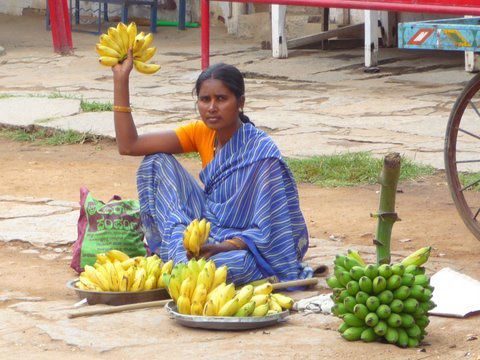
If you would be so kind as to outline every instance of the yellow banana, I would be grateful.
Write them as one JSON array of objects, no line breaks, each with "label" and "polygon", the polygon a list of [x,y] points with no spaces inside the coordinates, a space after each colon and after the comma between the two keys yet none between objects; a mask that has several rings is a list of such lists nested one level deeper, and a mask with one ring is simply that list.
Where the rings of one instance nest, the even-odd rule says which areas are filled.
[{"label": "yellow banana", "polygon": [[107,34],[102,34],[100,37],[100,44],[101,44],[110,48],[116,51],[117,51],[120,55],[122,51],[118,44]]},{"label": "yellow banana", "polygon": [[224,282],[226,282],[227,276],[227,267],[228,266],[224,265],[215,270],[214,279],[210,289],[212,289],[216,288],[218,285]]},{"label": "yellow banana", "polygon": [[283,309],[291,309],[294,303],[294,300],[291,298],[287,296],[280,293],[275,293],[271,294],[271,296]]},{"label": "yellow banana", "polygon": [[183,237],[183,244],[184,248],[188,251],[190,251],[189,244],[191,235],[191,231],[190,231],[189,227],[187,227],[184,232]]},{"label": "yellow banana", "polygon": [[133,46],[133,52],[134,58],[136,58],[142,55],[142,53],[141,51],[143,47],[144,43],[144,35],[142,31],[141,33],[137,35],[134,41]]},{"label": "yellow banana", "polygon": [[207,289],[206,289],[204,284],[198,284],[195,288],[195,289],[192,296],[192,303],[196,303],[200,305],[200,306],[203,311],[203,305],[205,304],[207,295]]},{"label": "yellow banana", "polygon": [[[76,284],[78,285],[82,285],[84,290],[98,291],[102,291],[102,290],[97,284],[92,281],[83,273],[82,273],[79,278],[79,283]],[[80,288],[83,288],[79,286],[77,286]]]},{"label": "yellow banana", "polygon": [[93,267],[89,265],[85,265],[85,271],[84,271],[87,278],[95,284],[103,290],[101,291],[108,291],[109,289],[109,283],[107,279],[97,270]]},{"label": "yellow banana", "polygon": [[268,316],[278,314],[278,312],[274,310],[268,310],[268,311],[265,316]]},{"label": "yellow banana", "polygon": [[96,254],[96,262],[100,264],[104,264],[110,260],[106,255],[105,253],[100,253]]},{"label": "yellow banana", "polygon": [[210,300],[206,302],[203,310],[203,315],[206,316],[215,316],[217,313],[213,300]]},{"label": "yellow banana", "polygon": [[112,262],[116,260],[122,262],[129,259],[130,257],[126,254],[123,252],[119,250],[111,250],[107,252],[106,253],[107,256]]},{"label": "yellow banana", "polygon": [[214,289],[211,287],[212,281],[212,280],[210,277],[208,270],[204,268],[205,269],[201,270],[198,276],[197,280],[197,284],[203,284],[208,292]]},{"label": "yellow banana", "polygon": [[252,296],[251,301],[253,301],[255,302],[256,306],[262,305],[268,302],[269,296],[270,295],[262,294],[260,295],[256,295]]},{"label": "yellow banana", "polygon": [[253,312],[255,308],[255,304],[256,305],[254,301],[251,301],[245,304],[241,307],[239,309],[234,315],[236,317],[246,317],[250,316]]},{"label": "yellow banana", "polygon": [[173,260],[169,260],[168,262],[164,263],[163,267],[162,265],[161,273],[164,274],[166,273],[169,274],[171,273],[173,266]]},{"label": "yellow banana", "polygon": [[254,287],[254,295],[258,295],[263,294],[267,295],[271,293],[273,289],[272,284],[268,282],[267,283]]},{"label": "yellow banana", "polygon": [[247,285],[238,291],[238,292],[235,296],[239,301],[239,305],[238,303],[239,308],[246,304],[248,302],[249,302],[252,297],[254,288],[252,285]]},{"label": "yellow banana", "polygon": [[117,30],[121,40],[122,44],[122,49],[123,49],[126,54],[128,50],[129,40],[129,36],[127,32],[127,27],[124,23],[120,22],[117,25]]},{"label": "yellow banana", "polygon": [[226,286],[225,286],[221,292],[220,300],[218,305],[217,308],[220,309],[222,308],[224,304],[231,300],[235,297],[235,287],[233,283],[231,283]]},{"label": "yellow banana", "polygon": [[200,271],[204,269],[202,268],[204,268],[206,264],[206,260],[204,258],[200,258],[202,259],[197,260],[197,262],[199,266]]},{"label": "yellow banana", "polygon": [[149,48],[153,41],[153,35],[150,33],[144,36],[144,41],[143,45],[141,49],[142,53],[145,49]]},{"label": "yellow banana", "polygon": [[106,269],[109,277],[110,285],[110,291],[119,291],[119,288],[118,275],[114,266],[112,262],[108,262],[104,265],[103,265]]},{"label": "yellow banana", "polygon": [[265,316],[269,310],[269,304],[267,303],[264,304],[256,306],[254,310],[251,315],[254,316]]},{"label": "yellow banana", "polygon": [[219,308],[220,309],[224,302],[222,302],[223,292],[226,286],[225,284],[221,284],[221,285],[211,293],[210,298],[207,294],[207,301],[210,300],[212,300],[214,304],[216,311],[218,312]]},{"label": "yellow banana", "polygon": [[192,301],[190,312],[191,315],[197,315],[201,316],[203,313],[203,306],[197,302],[196,301]]},{"label": "yellow banana", "polygon": [[128,269],[135,264],[136,261],[135,258],[130,258],[124,261],[121,261],[121,264],[124,270],[126,270]]},{"label": "yellow banana", "polygon": [[182,314],[190,315],[190,311],[191,307],[190,300],[189,298],[184,296],[180,296],[177,301],[177,305],[178,311]]},{"label": "yellow banana", "polygon": [[140,57],[139,55],[138,60],[142,62],[146,62],[151,59],[154,55],[156,51],[156,47],[151,47],[144,50]]},{"label": "yellow banana", "polygon": [[192,297],[193,293],[195,289],[196,282],[193,278],[189,276],[184,280],[183,281],[180,288],[180,296],[184,296],[189,298],[190,300]]},{"label": "yellow banana", "polygon": [[119,48],[120,51],[119,52],[122,56],[126,55],[126,52],[123,45],[122,39],[118,31],[115,27],[110,27],[107,32],[108,35],[112,41],[116,43]]},{"label": "yellow banana", "polygon": [[192,230],[189,240],[188,246],[188,250],[196,256],[198,256],[200,249],[199,236],[197,227],[194,227]]},{"label": "yellow banana", "polygon": [[76,284],[76,287],[82,290],[94,290],[94,288],[90,289],[80,281],[79,280]]},{"label": "yellow banana", "polygon": [[207,221],[206,226],[204,238],[204,242],[206,242],[208,240],[210,233],[211,228],[211,224],[212,223],[208,222]]},{"label": "yellow banana", "polygon": [[145,282],[143,289],[144,290],[150,290],[155,288],[156,284],[156,279],[154,275],[150,275]]},{"label": "yellow banana", "polygon": [[233,298],[225,303],[220,309],[218,312],[218,316],[233,316],[239,309],[239,299],[237,298]]},{"label": "yellow banana", "polygon": [[124,287],[127,289],[124,291],[130,291],[131,287],[132,287],[135,274],[135,268],[136,267],[132,266],[125,271],[121,285],[122,289]]},{"label": "yellow banana", "polygon": [[101,56],[99,59],[99,63],[105,66],[112,67],[118,64],[119,63],[119,59],[114,57]]},{"label": "yellow banana", "polygon": [[270,297],[268,301],[269,309],[270,310],[272,310],[278,313],[282,312],[283,310],[279,303],[274,299],[276,298]]},{"label": "yellow banana", "polygon": [[202,243],[204,238],[206,227],[206,219],[202,218],[198,223],[197,227],[198,231],[199,241],[201,245]]},{"label": "yellow banana", "polygon": [[128,26],[127,29],[128,39],[129,37],[128,49],[133,48],[133,46],[135,39],[137,35],[137,27],[135,22],[131,22]]},{"label": "yellow banana", "polygon": [[405,266],[406,267],[410,265],[413,265],[420,266],[427,262],[428,259],[432,248],[429,246],[419,249],[411,254],[401,261],[401,264]]},{"label": "yellow banana", "polygon": [[191,258],[187,264],[188,269],[189,268],[191,276],[197,279],[200,271],[198,264],[196,260],[192,258],[192,260]]},{"label": "yellow banana", "polygon": [[210,275],[211,279],[214,279],[215,277],[216,267],[214,262],[213,260],[209,260],[205,265],[209,273],[209,277]]},{"label": "yellow banana", "polygon": [[99,55],[102,56],[112,57],[120,59],[120,54],[115,50],[111,48],[100,44],[96,44],[96,50]]},{"label": "yellow banana", "polygon": [[362,266],[366,266],[366,264],[364,260],[360,255],[358,251],[350,249],[348,249],[347,252],[347,257],[348,257],[355,260]]},{"label": "yellow banana", "polygon": [[177,278],[173,275],[170,278],[168,289],[168,291],[171,297],[174,301],[177,301],[180,291],[180,284]]},{"label": "yellow banana", "polygon": [[135,272],[135,276],[130,290],[134,292],[143,290],[146,278],[146,272],[144,268],[142,267],[143,268],[138,268]]},{"label": "yellow banana", "polygon": [[223,283],[219,285],[214,289],[210,289],[212,290],[207,294],[207,301],[214,298],[217,294],[221,292],[222,290],[226,285],[227,284]]}]

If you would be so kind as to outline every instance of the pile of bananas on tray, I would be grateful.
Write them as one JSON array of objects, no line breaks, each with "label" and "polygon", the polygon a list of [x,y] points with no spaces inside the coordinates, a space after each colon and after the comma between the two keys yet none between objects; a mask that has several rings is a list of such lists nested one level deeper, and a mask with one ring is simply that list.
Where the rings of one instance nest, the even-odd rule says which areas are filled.
[{"label": "pile of bananas on tray", "polygon": [[111,250],[105,253],[97,254],[97,260],[93,266],[86,265],[77,282],[77,287],[82,290],[99,291],[126,292],[134,292],[143,291],[161,288],[165,288],[164,279],[163,275],[168,274],[172,271],[173,265],[173,261],[171,260],[165,263],[156,255],[145,257],[139,256],[131,258],[126,254],[118,250]]},{"label": "pile of bananas on tray", "polygon": [[179,313],[188,315],[213,316],[235,316],[239,317],[256,316],[265,316],[279,313],[286,309],[291,309],[294,300],[280,293],[272,293],[273,288],[271,284],[267,282],[257,286],[246,285],[236,291],[234,283],[227,284],[227,266],[217,268],[212,260],[208,261],[204,259],[191,259],[187,264],[181,263],[175,265],[170,275],[164,275],[164,282],[172,299],[176,302]]},{"label": "pile of bananas on tray", "polygon": [[356,251],[349,250],[346,256],[337,254],[334,264],[334,276],[327,279],[327,283],[333,290],[332,298],[335,304],[331,311],[344,320],[339,329],[345,339],[352,341],[359,340],[370,342],[383,339],[390,343],[402,347],[415,347],[421,342],[427,333],[424,329],[429,325],[428,311],[435,307],[432,298],[433,288],[430,284],[430,280],[422,266],[429,258],[431,247],[425,247],[413,253],[399,263],[377,265],[371,264],[367,265]]},{"label": "pile of bananas on tray", "polygon": [[137,25],[132,21],[128,26],[121,22],[115,27],[110,27],[107,33],[100,36],[100,41],[96,45],[96,51],[100,56],[99,60],[100,64],[111,67],[124,61],[127,57],[127,53],[130,48],[133,50],[134,64],[135,69],[141,73],[146,74],[153,74],[159,70],[160,66],[156,64],[147,63],[154,55],[156,51],[156,47],[150,47],[153,41],[153,35],[150,33],[146,34],[143,32],[137,33]]}]

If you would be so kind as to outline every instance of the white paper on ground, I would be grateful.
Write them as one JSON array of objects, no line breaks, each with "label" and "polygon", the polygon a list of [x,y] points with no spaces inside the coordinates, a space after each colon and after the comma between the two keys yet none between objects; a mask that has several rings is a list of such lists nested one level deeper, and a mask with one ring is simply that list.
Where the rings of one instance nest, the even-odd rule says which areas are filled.
[{"label": "white paper on ground", "polygon": [[430,284],[435,287],[432,299],[437,306],[433,309],[429,311],[429,314],[436,315],[458,317],[464,317],[473,312],[480,311],[480,281],[474,279],[464,274],[455,271],[448,267],[440,270],[431,277]]}]

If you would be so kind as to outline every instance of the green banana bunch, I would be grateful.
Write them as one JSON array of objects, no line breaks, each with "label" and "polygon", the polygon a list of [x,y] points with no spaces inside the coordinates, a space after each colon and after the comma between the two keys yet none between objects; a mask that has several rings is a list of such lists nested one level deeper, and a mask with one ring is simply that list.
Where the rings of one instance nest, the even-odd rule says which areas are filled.
[{"label": "green banana bunch", "polygon": [[361,340],[365,342],[383,340],[401,347],[414,347],[419,345],[427,333],[425,329],[429,324],[428,313],[435,305],[431,300],[434,289],[430,284],[430,280],[422,266],[427,260],[430,253],[430,247],[426,247],[415,252],[399,263],[378,265],[365,263],[358,253],[350,250],[346,255],[336,255],[334,262],[334,275],[326,280],[327,284],[332,290],[332,298],[335,304],[332,308],[332,313],[344,320],[338,329],[345,340],[354,341]]},{"label": "green banana bunch", "polygon": [[110,27],[106,34],[102,34],[99,39],[99,43],[96,44],[96,51],[100,56],[99,60],[100,64],[111,67],[123,62],[127,57],[128,50],[132,48],[134,59],[134,66],[139,73],[148,74],[152,74],[156,72],[160,69],[160,65],[147,63],[154,55],[156,51],[156,47],[150,47],[153,41],[153,35],[150,33],[146,35],[142,32],[137,34],[137,25],[132,21],[128,26],[121,22],[115,27]]}]

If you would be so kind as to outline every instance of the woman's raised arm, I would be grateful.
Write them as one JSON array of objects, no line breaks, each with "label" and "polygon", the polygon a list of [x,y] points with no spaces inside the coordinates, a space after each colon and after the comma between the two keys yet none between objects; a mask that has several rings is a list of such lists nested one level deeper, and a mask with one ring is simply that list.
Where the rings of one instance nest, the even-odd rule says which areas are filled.
[{"label": "woman's raised arm", "polygon": [[114,116],[116,139],[119,153],[123,155],[142,156],[160,152],[173,154],[182,152],[182,148],[177,136],[174,131],[165,131],[142,135],[138,135],[131,112],[127,111],[130,107],[129,90],[129,78],[133,65],[133,57],[132,50],[130,49],[126,60],[112,68],[114,81]]}]

